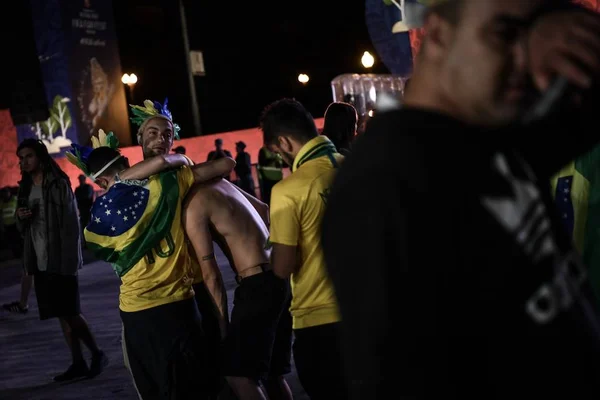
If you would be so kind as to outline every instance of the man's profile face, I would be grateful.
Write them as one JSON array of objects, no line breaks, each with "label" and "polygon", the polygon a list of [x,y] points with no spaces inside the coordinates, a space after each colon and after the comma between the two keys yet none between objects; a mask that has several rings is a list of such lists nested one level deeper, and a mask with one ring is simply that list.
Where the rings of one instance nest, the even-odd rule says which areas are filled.
[{"label": "man's profile face", "polygon": [[169,153],[173,144],[174,134],[173,124],[168,120],[161,118],[152,118],[146,125],[142,134],[141,139],[144,158],[150,158],[159,155],[163,155]]},{"label": "man's profile face", "polygon": [[22,172],[25,172],[30,174],[35,172],[39,170],[40,166],[40,161],[36,154],[34,150],[30,148],[23,148],[18,152],[18,156],[21,169]]},{"label": "man's profile face", "polygon": [[527,77],[525,43],[525,37],[528,19],[545,0],[464,0],[464,5],[461,11],[458,26],[451,28],[451,37],[448,42],[443,63],[444,75],[441,84],[449,97],[456,101],[464,117],[471,122],[499,124],[510,122],[526,110]]}]

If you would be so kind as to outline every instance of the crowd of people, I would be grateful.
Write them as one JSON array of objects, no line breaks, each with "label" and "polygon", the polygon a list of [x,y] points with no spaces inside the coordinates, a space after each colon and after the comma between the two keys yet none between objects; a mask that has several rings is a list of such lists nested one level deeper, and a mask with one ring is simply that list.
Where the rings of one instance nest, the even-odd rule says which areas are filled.
[{"label": "crowd of people", "polygon": [[[138,138],[145,160],[131,167],[102,130],[94,142],[100,144],[95,148],[74,145],[67,157],[82,170],[78,186],[73,193],[68,179],[41,142],[28,138],[17,148],[23,177],[11,214],[25,241],[22,299],[4,306],[9,312],[27,313],[29,292],[33,279],[41,319],[59,318],[73,357],[72,365],[54,380],[63,381],[99,374],[109,361],[97,344],[80,311],[77,271],[82,265],[80,241],[98,257],[111,263],[121,282],[119,304],[123,326],[123,356],[140,397],[146,399],[169,394],[178,398],[217,398],[226,385],[240,399],[292,398],[285,376],[290,370],[293,351],[300,377],[307,391],[333,393],[344,386],[336,373],[340,368],[340,356],[335,345],[338,315],[333,292],[326,275],[320,245],[320,221],[326,202],[326,190],[343,158],[329,138],[319,134],[312,116],[299,102],[285,98],[268,106],[260,120],[266,142],[259,155],[260,182],[271,182],[261,191],[263,202],[254,196],[249,156],[243,142],[236,143],[237,156],[235,161],[218,138],[207,162],[195,165],[181,146],[171,149],[179,133],[168,109],[156,102],[133,108],[138,110]],[[215,242],[226,255],[239,285],[235,292],[234,307],[229,316],[221,272],[215,258]],[[334,135],[333,127],[341,126],[340,117],[328,125],[332,138],[345,137],[347,148],[356,134],[357,113],[350,104],[343,104],[348,116],[343,135]],[[89,366],[82,357],[81,343],[89,347],[93,356]],[[284,165],[292,169],[294,174],[282,183]],[[102,190],[97,196],[87,179],[96,183]],[[237,177],[236,186],[227,180],[234,169]],[[307,272],[296,278],[296,266]]]},{"label": "crowd of people", "polygon": [[[592,149],[600,141],[593,133],[600,59],[600,16],[563,0],[437,0],[430,3],[421,21],[427,33],[401,107],[376,114],[356,141],[358,116],[352,104],[332,103],[326,111],[324,129],[320,134],[310,113],[295,99],[280,99],[267,106],[259,119],[265,145],[259,152],[260,199],[256,197],[250,159],[244,142],[236,143],[236,160],[218,138],[205,163],[195,164],[181,147],[171,150],[180,130],[166,104],[149,101],[131,108],[144,160],[132,166],[102,131],[92,148],[74,145],[67,157],[84,173],[74,194],[68,179],[38,140],[26,139],[17,150],[23,175],[16,200],[3,190],[3,229],[17,229],[23,234],[24,289],[33,277],[41,319],[59,318],[72,355],[72,366],[54,379],[61,381],[100,374],[108,362],[80,311],[77,273],[81,265],[82,227],[87,249],[111,264],[120,281],[119,303],[124,360],[140,399],[217,399],[226,387],[240,399],[292,399],[286,379],[293,359],[301,385],[312,400],[350,399],[509,398],[517,396],[589,399],[597,397],[600,368],[600,304],[590,285],[590,266],[584,266],[549,188],[558,170]],[[525,123],[523,118],[559,77],[570,84],[553,110]],[[237,280],[230,316],[222,274],[215,256],[215,243],[222,249]],[[574,136],[568,142],[543,140],[554,130]],[[27,298],[4,306],[12,312],[27,312]],[[89,178],[104,190],[96,197],[85,182]],[[92,352],[90,365],[82,358],[81,342]],[[282,166],[288,166],[292,173],[283,179]],[[237,183],[227,180],[235,169]]]}]

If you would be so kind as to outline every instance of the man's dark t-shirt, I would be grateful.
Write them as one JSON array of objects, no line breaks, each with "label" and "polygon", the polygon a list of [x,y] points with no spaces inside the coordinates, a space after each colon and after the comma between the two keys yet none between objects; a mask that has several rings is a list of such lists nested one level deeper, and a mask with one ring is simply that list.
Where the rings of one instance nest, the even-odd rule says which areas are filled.
[{"label": "man's dark t-shirt", "polygon": [[381,114],[374,118],[340,170],[330,194],[323,224],[323,245],[328,268],[339,299],[343,322],[345,364],[354,399],[413,398],[447,398],[510,399],[524,396],[578,399],[597,398],[600,393],[598,316],[585,269],[579,261],[555,211],[548,187],[550,175],[595,141],[593,137],[567,137],[560,124],[547,123],[559,137],[553,143],[547,126],[508,129],[500,131],[479,129],[433,112],[405,109]]}]

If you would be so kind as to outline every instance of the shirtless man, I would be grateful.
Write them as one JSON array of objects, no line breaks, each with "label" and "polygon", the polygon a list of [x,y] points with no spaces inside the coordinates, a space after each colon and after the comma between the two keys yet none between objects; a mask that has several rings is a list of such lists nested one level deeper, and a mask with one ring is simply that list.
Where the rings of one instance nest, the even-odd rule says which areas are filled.
[{"label": "shirtless man", "polygon": [[225,180],[216,182],[196,185],[189,193],[184,209],[183,219],[186,230],[200,263],[203,279],[218,309],[222,330],[226,330],[227,318],[227,299],[223,288],[221,274],[214,255],[213,240],[217,242],[226,255],[232,268],[236,274],[237,288],[230,322],[225,340],[224,371],[227,381],[237,396],[243,400],[266,399],[259,383],[264,383],[269,399],[292,399],[292,394],[283,376],[290,371],[291,341],[291,319],[280,318],[289,295],[289,283],[273,275],[269,262],[270,253],[266,248],[268,234],[268,206]]}]

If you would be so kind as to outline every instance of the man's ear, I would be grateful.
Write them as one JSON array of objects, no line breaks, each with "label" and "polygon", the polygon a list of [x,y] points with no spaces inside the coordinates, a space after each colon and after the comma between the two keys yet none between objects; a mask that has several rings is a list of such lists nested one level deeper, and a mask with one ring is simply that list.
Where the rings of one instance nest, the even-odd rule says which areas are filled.
[{"label": "man's ear", "polygon": [[280,148],[286,152],[290,153],[293,149],[293,146],[290,139],[286,136],[279,136],[278,138],[279,148]]},{"label": "man's ear", "polygon": [[104,177],[98,177],[94,182],[103,189],[106,190],[108,187],[108,180]]},{"label": "man's ear", "polygon": [[434,13],[427,16],[425,24],[426,38],[423,48],[429,58],[435,61],[439,61],[444,60],[453,40],[453,36],[455,32],[456,27],[445,19]]}]

